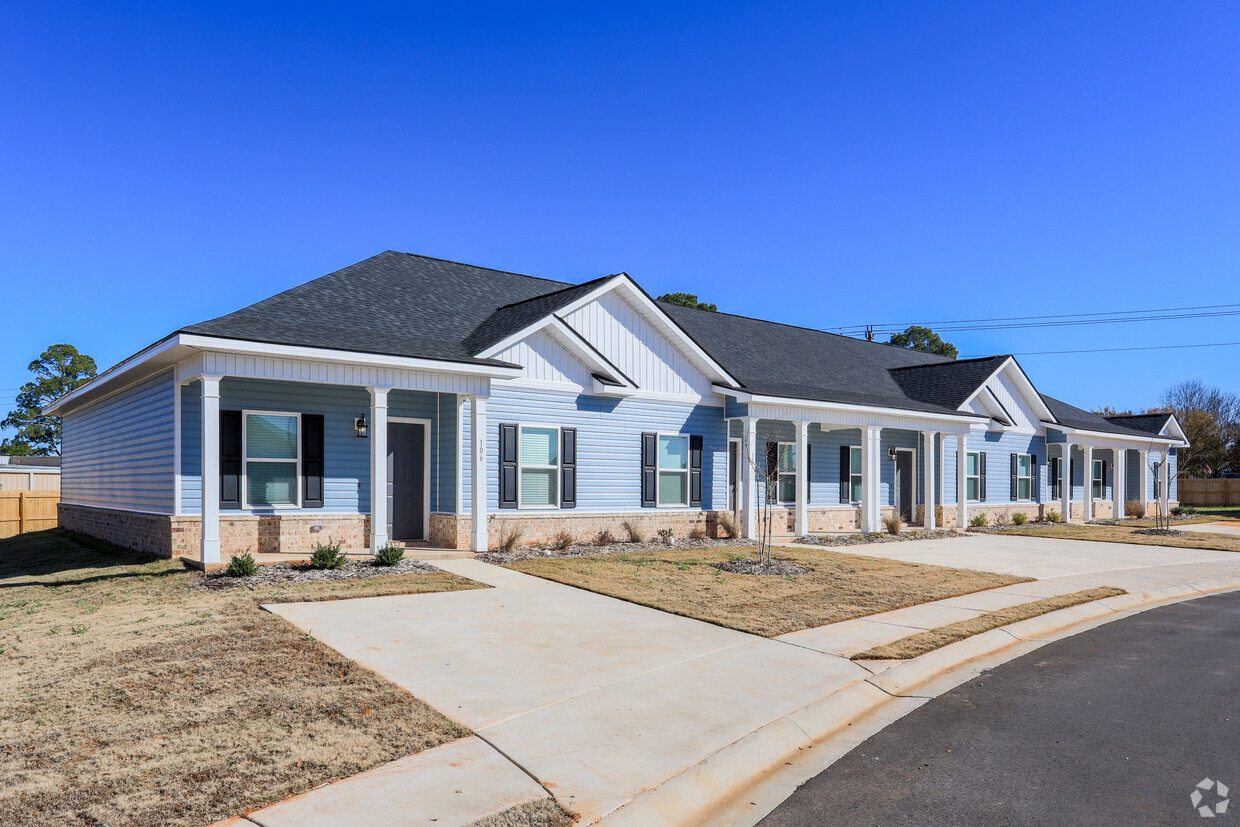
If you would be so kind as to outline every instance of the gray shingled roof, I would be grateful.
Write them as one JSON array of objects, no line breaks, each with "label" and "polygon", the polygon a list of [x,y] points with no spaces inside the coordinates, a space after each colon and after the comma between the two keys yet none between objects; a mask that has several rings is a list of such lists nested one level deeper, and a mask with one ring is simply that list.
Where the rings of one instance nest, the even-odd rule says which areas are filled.
[{"label": "gray shingled roof", "polygon": [[388,251],[293,288],[225,316],[184,327],[181,332],[265,342],[483,364],[504,364],[493,360],[479,360],[467,341],[498,309],[577,285],[394,251]]},{"label": "gray shingled roof", "polygon": [[613,276],[606,276],[499,308],[467,338],[466,345],[473,352],[480,352],[568,305]]},{"label": "gray shingled roof", "polygon": [[1112,423],[1149,434],[1158,435],[1172,417],[1172,413],[1155,413],[1153,414],[1138,414],[1120,415],[1105,417]]},{"label": "gray shingled roof", "polygon": [[956,410],[974,394],[983,383],[1011,357],[1007,355],[994,356],[896,368],[890,371],[896,382],[909,397]]},{"label": "gray shingled roof", "polygon": [[1041,393],[1042,398],[1059,423],[1072,428],[1105,433],[1112,433],[1127,436],[1137,436],[1150,437],[1150,433],[1112,422],[1107,419]]}]

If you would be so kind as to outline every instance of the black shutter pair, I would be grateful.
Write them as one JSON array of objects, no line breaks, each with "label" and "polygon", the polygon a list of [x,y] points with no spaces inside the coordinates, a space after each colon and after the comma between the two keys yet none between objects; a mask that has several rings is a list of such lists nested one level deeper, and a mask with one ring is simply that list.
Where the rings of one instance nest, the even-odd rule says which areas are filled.
[{"label": "black shutter pair", "polygon": [[[242,505],[241,479],[242,475],[242,413],[238,411],[221,411],[219,415],[219,436],[220,508],[225,509],[240,509]],[[301,421],[303,495],[302,508],[320,508],[324,506],[324,416],[315,414],[302,414]]]},{"label": "black shutter pair", "polygon": [[[656,433],[645,432],[641,434],[641,507],[646,508],[653,508],[658,506],[657,493],[658,474],[657,463],[657,451],[658,437]],[[689,435],[689,506],[700,507],[702,503],[702,474],[703,438],[699,435]]]},{"label": "black shutter pair", "polygon": [[[518,426],[514,424],[499,424],[500,457],[499,470],[499,507],[503,509],[515,509],[518,505]],[[576,458],[576,428],[560,428],[560,508],[576,508],[577,463]]]},{"label": "black shutter pair", "polygon": [[1054,501],[1060,499],[1061,493],[1061,475],[1062,459],[1057,457],[1052,457],[1048,459],[1048,474],[1050,475],[1051,489],[1051,496]]},{"label": "black shutter pair", "polygon": [[839,493],[839,502],[844,504],[851,503],[851,446],[843,444],[840,448]]},{"label": "black shutter pair", "polygon": [[987,467],[987,454],[984,452],[979,452],[979,501],[985,502],[987,498],[986,491]]},{"label": "black shutter pair", "polygon": [[1014,453],[1010,454],[1010,502],[1016,502],[1018,499],[1018,455]]}]

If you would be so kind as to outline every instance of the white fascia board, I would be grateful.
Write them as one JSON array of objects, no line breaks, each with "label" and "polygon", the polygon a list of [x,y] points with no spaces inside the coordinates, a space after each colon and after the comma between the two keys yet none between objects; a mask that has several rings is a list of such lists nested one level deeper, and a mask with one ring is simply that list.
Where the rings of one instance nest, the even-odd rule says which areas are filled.
[{"label": "white fascia board", "polygon": [[1028,402],[1033,406],[1038,415],[1046,420],[1054,421],[1055,417],[1041,397],[1038,391],[1014,357],[1009,357],[1002,362],[958,409],[962,411],[980,395],[982,391],[988,389],[989,382],[1010,366],[1014,366],[1017,372],[1016,381],[1020,385]]},{"label": "white fascia board", "polygon": [[1109,443],[1122,443],[1123,448],[1130,445],[1134,447],[1146,444],[1153,445],[1157,444],[1168,447],[1188,447],[1187,441],[1172,437],[1153,435],[1146,436],[1118,434],[1074,428],[1059,423],[1045,422],[1040,423],[1044,429],[1058,430],[1066,435],[1078,436],[1080,440],[1072,440],[1073,444],[1086,444],[1092,447],[1113,447]]},{"label": "white fascia board", "polygon": [[944,414],[912,410],[781,397],[776,397],[752,394],[733,388],[716,385],[711,389],[717,394],[734,397],[737,402],[792,407],[802,407],[817,411],[870,412],[880,415],[905,417],[925,420],[931,422],[941,422],[985,428],[989,418],[974,414]]},{"label": "white fascia board", "polygon": [[636,385],[616,366],[557,315],[551,315],[543,326],[553,338],[594,373],[602,373],[607,375],[621,383],[620,388],[636,391]]},{"label": "white fascia board", "polygon": [[1190,446],[1186,434],[1180,424],[1177,417],[1171,413],[1169,420],[1160,433],[1179,440],[1182,444],[1181,448]]},{"label": "white fascia board", "polygon": [[44,408],[43,415],[53,415],[75,400],[96,393],[145,366],[162,368],[180,361],[195,351],[204,350],[252,355],[281,357],[375,367],[394,368],[427,372],[452,373],[483,376],[499,379],[520,377],[524,370],[518,366],[494,366],[302,346],[273,344],[244,340],[178,333],[161,340],[108,370]]}]

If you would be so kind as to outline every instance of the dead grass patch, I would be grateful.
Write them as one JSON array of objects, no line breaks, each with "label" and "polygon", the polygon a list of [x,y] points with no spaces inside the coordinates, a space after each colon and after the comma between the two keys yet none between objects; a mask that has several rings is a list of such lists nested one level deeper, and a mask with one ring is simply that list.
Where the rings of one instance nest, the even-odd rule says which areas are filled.
[{"label": "dead grass patch", "polygon": [[[1124,543],[1192,549],[1240,552],[1240,536],[1197,532],[1187,532],[1182,536],[1149,535],[1135,533],[1136,529],[1153,527],[1153,521],[1138,521],[1121,526],[1083,525],[1051,525],[1029,526],[1004,530],[1003,534],[1116,543]],[[1215,519],[1172,521],[1171,527],[1219,521]]]},{"label": "dead grass patch", "polygon": [[1101,587],[1030,602],[981,615],[977,617],[906,637],[889,644],[879,646],[852,656],[853,660],[880,659],[910,659],[950,644],[987,631],[1065,608],[1127,593],[1121,588]]},{"label": "dead grass patch", "polygon": [[258,607],[258,601],[324,599],[473,588],[478,584],[449,574],[414,574],[329,583],[294,584],[216,593],[191,587],[199,574],[179,562],[129,552],[80,535],[54,529],[0,540],[0,823],[36,825],[79,823],[142,825],[202,824],[466,735],[468,731],[408,694]]},{"label": "dead grass patch", "polygon": [[722,571],[713,564],[757,556],[753,547],[634,550],[586,557],[532,558],[511,563],[512,569],[659,609],[751,633],[771,637],[799,630],[1028,580],[1000,574],[881,559],[820,549],[777,548],[774,556],[809,566],[810,573],[787,577],[735,574]]},{"label": "dead grass patch", "polygon": [[469,827],[570,827],[574,822],[574,818],[550,799],[539,799],[509,808],[501,812],[476,821]]}]

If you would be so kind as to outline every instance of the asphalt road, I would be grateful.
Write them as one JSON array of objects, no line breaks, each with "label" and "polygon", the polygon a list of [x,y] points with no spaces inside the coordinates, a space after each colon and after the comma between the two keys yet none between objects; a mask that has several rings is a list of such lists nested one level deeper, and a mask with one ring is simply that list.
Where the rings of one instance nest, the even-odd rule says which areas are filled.
[{"label": "asphalt road", "polygon": [[[762,827],[841,825],[1111,825],[1240,823],[1240,593],[1229,593],[1159,608],[1053,643],[985,674],[928,703],[871,738],[802,787],[761,822]],[[1230,810],[1211,819],[1200,818],[1189,799],[1194,787],[1207,776],[1234,788]],[[1212,789],[1201,802],[1209,806],[1221,800]]]}]

